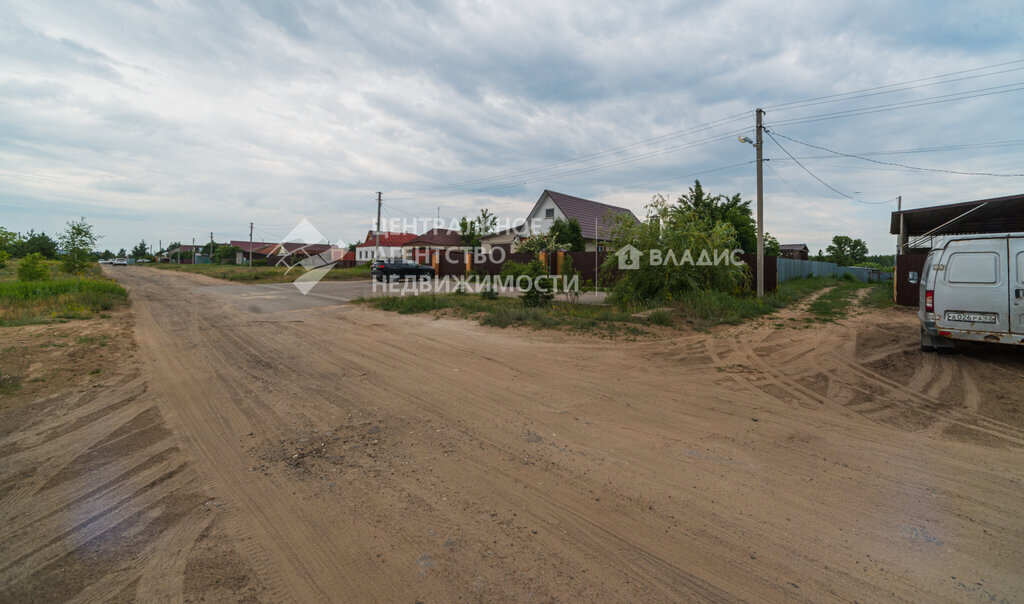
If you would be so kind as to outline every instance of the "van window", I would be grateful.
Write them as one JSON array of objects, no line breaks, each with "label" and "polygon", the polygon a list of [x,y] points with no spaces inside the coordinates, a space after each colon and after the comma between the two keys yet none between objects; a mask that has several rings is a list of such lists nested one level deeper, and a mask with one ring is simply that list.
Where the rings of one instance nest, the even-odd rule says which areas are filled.
[{"label": "van window", "polygon": [[947,272],[946,277],[948,283],[955,283],[994,284],[998,282],[997,272],[998,266],[998,254],[994,252],[958,252],[951,255],[946,268]]}]

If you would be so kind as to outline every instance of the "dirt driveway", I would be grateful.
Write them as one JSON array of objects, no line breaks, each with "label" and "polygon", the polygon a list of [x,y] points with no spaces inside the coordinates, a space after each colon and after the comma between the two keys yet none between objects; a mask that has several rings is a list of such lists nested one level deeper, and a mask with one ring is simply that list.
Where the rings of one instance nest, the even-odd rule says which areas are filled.
[{"label": "dirt driveway", "polygon": [[568,600],[581,601],[803,600],[1019,601],[1024,598],[1024,354],[976,348],[958,355],[924,355],[917,350],[913,315],[898,310],[865,312],[838,324],[806,326],[796,310],[752,326],[630,342],[488,328],[462,321],[387,314],[350,304],[256,314],[202,289],[223,284],[201,277],[149,269],[118,273],[132,293],[135,341],[122,368],[98,382],[22,402],[21,426],[0,436],[0,599],[342,601]]}]

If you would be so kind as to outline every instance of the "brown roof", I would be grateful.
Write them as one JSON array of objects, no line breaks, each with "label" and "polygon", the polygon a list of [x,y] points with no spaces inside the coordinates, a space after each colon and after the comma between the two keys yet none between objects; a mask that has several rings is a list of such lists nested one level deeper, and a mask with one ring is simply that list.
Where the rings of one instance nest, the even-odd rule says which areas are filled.
[{"label": "brown roof", "polygon": [[[418,236],[412,233],[389,232],[381,231],[379,245],[382,247],[401,247]],[[376,243],[376,233],[369,230],[366,241],[357,245],[357,247],[375,247]]]},{"label": "brown roof", "polygon": [[434,228],[409,241],[404,244],[406,246],[444,246],[448,247],[461,246],[462,244],[461,236],[459,232],[451,229]]},{"label": "brown roof", "polygon": [[264,255],[282,255],[293,254],[300,251],[306,255],[315,255],[323,253],[334,247],[329,244],[305,244],[297,242],[280,243],[270,244],[258,249],[253,249],[253,253]]},{"label": "brown roof", "polygon": [[601,239],[607,239],[616,216],[622,214],[627,214],[638,223],[640,222],[630,209],[606,204],[551,191],[546,189],[543,193],[550,197],[567,219],[576,218],[580,225],[582,235],[586,240]]},{"label": "brown roof", "polygon": [[779,249],[786,250],[809,251],[806,244],[801,243],[799,244],[781,244]]},{"label": "brown roof", "polygon": [[[240,248],[244,251],[249,251],[250,247],[250,242],[247,240],[231,240],[229,243],[230,246]],[[255,252],[257,249],[272,245],[272,242],[265,242],[253,241],[251,244],[251,249]]]},{"label": "brown roof", "polygon": [[937,229],[933,234],[959,234],[1015,232],[1024,231],[1024,194],[995,198],[891,212],[890,234],[900,234],[900,216],[903,216],[907,236],[919,236]]}]

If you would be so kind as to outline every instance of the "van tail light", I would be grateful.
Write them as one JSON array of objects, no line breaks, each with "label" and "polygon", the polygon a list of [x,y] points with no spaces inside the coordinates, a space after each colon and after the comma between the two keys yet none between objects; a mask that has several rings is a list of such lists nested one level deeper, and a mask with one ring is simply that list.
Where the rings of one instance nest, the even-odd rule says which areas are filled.
[{"label": "van tail light", "polygon": [[925,312],[934,312],[934,290],[926,290],[925,297]]}]

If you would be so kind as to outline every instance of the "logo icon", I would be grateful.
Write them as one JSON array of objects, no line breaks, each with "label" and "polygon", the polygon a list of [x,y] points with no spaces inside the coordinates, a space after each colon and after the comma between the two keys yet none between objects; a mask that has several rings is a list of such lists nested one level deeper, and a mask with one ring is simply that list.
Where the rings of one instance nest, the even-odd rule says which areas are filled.
[{"label": "logo icon", "polygon": [[618,268],[621,270],[634,270],[639,269],[642,252],[632,245],[628,244],[615,252],[618,260]]},{"label": "logo icon", "polygon": [[[304,217],[277,246],[282,256],[275,265],[287,267],[285,275],[297,266],[301,266],[306,270],[293,281],[293,285],[305,296],[314,286],[322,280],[337,263],[341,256],[333,251],[345,249],[344,241],[339,240],[335,246],[329,246],[328,240]],[[293,263],[288,262],[289,257],[299,260]]]}]

